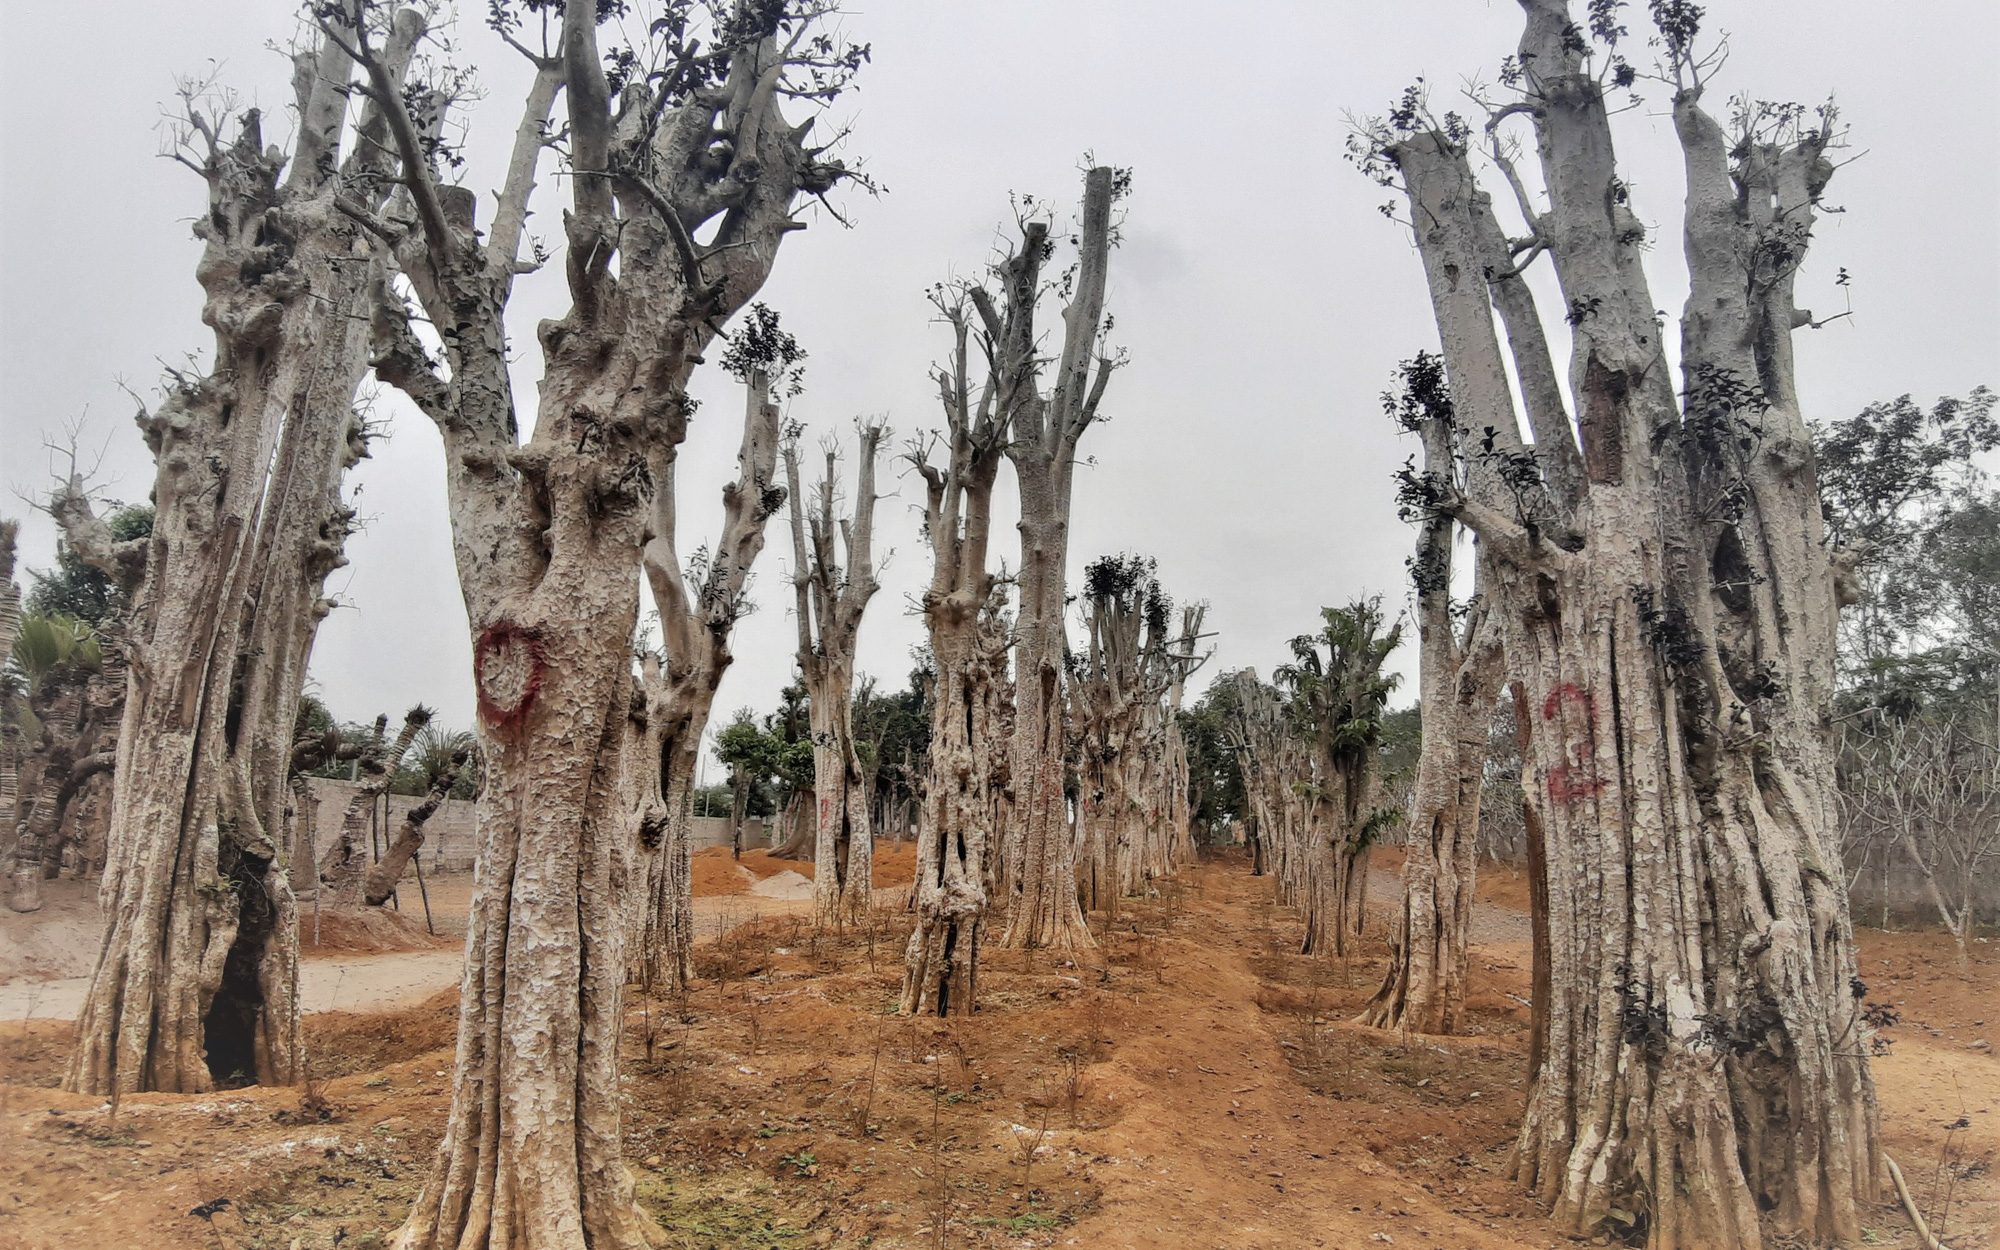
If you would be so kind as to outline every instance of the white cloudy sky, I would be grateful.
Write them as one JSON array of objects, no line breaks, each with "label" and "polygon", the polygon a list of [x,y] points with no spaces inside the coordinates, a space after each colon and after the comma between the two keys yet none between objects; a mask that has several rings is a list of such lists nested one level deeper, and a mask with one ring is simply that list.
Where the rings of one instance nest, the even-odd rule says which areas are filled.
[{"label": "white cloudy sky", "polygon": [[[1117,377],[1076,487],[1072,565],[1122,549],[1152,554],[1176,596],[1209,600],[1219,668],[1277,663],[1287,637],[1313,627],[1317,607],[1373,592],[1401,604],[1409,535],[1394,517],[1390,476],[1408,452],[1378,410],[1394,362],[1434,343],[1415,253],[1375,208],[1386,196],[1341,160],[1349,113],[1376,111],[1418,74],[1447,108],[1468,76],[1489,78],[1519,32],[1511,0],[1251,0],[1223,5],[1154,0],[852,0],[846,30],[875,49],[858,93],[835,110],[886,196],[849,199],[854,229],[823,222],[790,240],[764,295],[811,351],[806,391],[790,412],[816,430],[844,430],[854,414],[883,414],[903,434],[936,422],[925,370],[943,347],[922,291],[988,257],[1013,189],[1072,202],[1083,153],[1136,170],[1123,248],[1114,256],[1110,301],[1132,364]],[[206,354],[188,223],[204,196],[190,172],[156,156],[158,111],[178,75],[213,74],[284,123],[289,65],[266,46],[294,29],[287,0],[107,1],[89,6],[10,4],[0,62],[0,470],[12,515],[46,485],[45,434],[82,418],[115,496],[142,500],[152,475],[119,384],[150,394],[162,362]],[[1832,276],[1850,271],[1853,317],[1800,339],[1800,386],[1810,414],[1829,419],[1907,391],[1924,399],[2000,380],[1999,141],[1990,75],[2000,56],[2000,7],[1987,0],[1714,0],[1708,22],[1731,33],[1733,53],[1717,91],[1816,102],[1834,93],[1853,129],[1849,155],[1801,282],[1801,301],[1823,314],[1848,307]],[[451,567],[437,436],[416,413],[390,401],[392,436],[354,476],[368,522],[335,584],[344,607],[322,628],[312,670],[320,691],[341,717],[361,718],[423,699],[459,725],[470,722],[469,648]],[[893,553],[862,641],[862,668],[900,686],[921,631],[910,607],[925,567],[909,484],[891,476],[879,528]],[[1659,102],[1618,119],[1622,161],[1641,214],[1660,233],[1651,268],[1660,307],[1679,309],[1678,163]],[[792,665],[786,541],[775,532],[717,709],[771,706]],[[739,400],[712,370],[695,387],[708,401],[681,462],[687,548],[719,527],[719,487],[732,471]],[[461,54],[479,65],[486,97],[472,109],[468,184],[490,191],[525,79],[478,24],[484,5],[467,3]],[[524,401],[539,368],[529,330],[564,307],[559,264],[518,287],[513,312]],[[46,566],[54,545],[45,517],[25,521],[25,561]],[[544,182],[542,221],[555,222],[564,184]],[[995,554],[1016,563],[1006,530]]]}]

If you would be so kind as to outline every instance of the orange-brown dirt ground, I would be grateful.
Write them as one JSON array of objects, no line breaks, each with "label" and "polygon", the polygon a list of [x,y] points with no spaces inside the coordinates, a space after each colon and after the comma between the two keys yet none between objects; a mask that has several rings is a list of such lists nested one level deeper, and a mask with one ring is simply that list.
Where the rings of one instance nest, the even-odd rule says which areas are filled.
[{"label": "orange-brown dirt ground", "polygon": [[[1503,1173],[1522,1102],[1528,965],[1520,874],[1487,871],[1475,925],[1469,1036],[1395,1036],[1349,1024],[1379,980],[1385,955],[1379,906],[1362,953],[1346,961],[1294,956],[1300,926],[1235,854],[1218,855],[1092,926],[1100,946],[1066,961],[988,948],[981,965],[980,1010],[971,1020],[910,1019],[893,1014],[908,923],[899,907],[912,850],[878,846],[879,907],[867,922],[836,935],[817,933],[795,909],[726,911],[698,952],[699,983],[683,1000],[631,1001],[625,1046],[631,1096],[625,1143],[641,1197],[676,1250],[836,1246],[1534,1248],[1571,1245]],[[314,1078],[306,1087],[127,1097],[118,1107],[54,1090],[71,1028],[51,1019],[0,1024],[0,1247],[347,1250],[385,1244],[420,1184],[447,1112],[456,991],[445,990],[414,1009],[318,1013],[305,1018]],[[1862,932],[1863,977],[1901,1015],[1876,1065],[1886,1140],[1952,1250],[1992,1246],[2000,1201],[1990,1168],[2000,1148],[2000,1061],[1983,1042],[2000,1032],[2000,953],[1980,942],[1964,964],[1942,934]],[[711,898],[809,865],[721,851],[696,856],[696,880]],[[1887,1201],[1866,1211],[1867,1245],[1916,1247],[1902,1211]],[[1375,902],[1392,898],[1394,856],[1377,855]],[[462,886],[430,901],[462,909]]]}]

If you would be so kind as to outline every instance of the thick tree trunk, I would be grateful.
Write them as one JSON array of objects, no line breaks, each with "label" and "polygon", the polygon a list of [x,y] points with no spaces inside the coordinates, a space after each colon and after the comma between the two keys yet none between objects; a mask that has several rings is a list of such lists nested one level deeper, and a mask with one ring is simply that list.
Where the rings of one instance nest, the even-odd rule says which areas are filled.
[{"label": "thick tree trunk", "polygon": [[63,823],[78,793],[93,778],[111,773],[115,765],[116,753],[99,751],[73,761],[69,750],[59,747],[50,753],[39,783],[37,797],[20,829],[7,905],[18,914],[38,911],[43,904],[41,882],[59,877]]},{"label": "thick tree trunk", "polygon": [[902,1010],[942,1016],[970,1014],[975,1007],[977,956],[987,915],[990,841],[997,805],[987,744],[1005,737],[998,710],[1006,645],[1004,634],[988,615],[952,601],[931,610],[932,651],[936,667],[929,777],[918,835],[914,903],[917,925],[907,945]]},{"label": "thick tree trunk", "polygon": [[[144,551],[126,643],[131,664],[101,905],[110,921],[83,1008],[65,1086],[81,1092],[198,1091],[239,1076],[279,1084],[297,1076],[296,913],[280,849],[293,730],[313,634],[331,604],[320,596],[354,514],[339,499],[341,476],[366,449],[352,397],[367,364],[367,294],[381,273],[381,256],[335,201],[379,202],[386,195],[381,144],[363,139],[345,166],[336,165],[351,63],[331,39],[298,79],[302,120],[298,151],[284,184],[252,111],[235,146],[223,148],[209,129],[210,210],[195,226],[207,245],[197,274],[207,296],[203,319],[217,332],[217,360],[207,377],[178,377],[166,403],[139,421],[159,467],[152,538],[120,550],[74,481],[51,504],[79,553],[121,576]],[[398,83],[424,22],[413,12],[397,16],[384,54],[386,75]],[[364,109],[360,129],[379,140],[380,113]]]},{"label": "thick tree trunk", "polygon": [[[1808,319],[1791,307],[1789,286],[1825,176],[1830,117],[1811,130],[1750,106],[1747,134],[1730,139],[1698,110],[1700,66],[1683,42],[1666,41],[1688,182],[1689,305],[1682,320],[1684,396],[1675,395],[1640,257],[1646,235],[1616,174],[1605,100],[1562,0],[1521,0],[1529,18],[1520,56],[1549,208],[1522,201],[1537,246],[1550,252],[1569,312],[1582,477],[1572,500],[1555,457],[1512,517],[1460,498],[1446,509],[1479,532],[1510,673],[1525,693],[1523,783],[1546,891],[1548,990],[1537,993],[1537,1067],[1515,1159],[1518,1174],[1572,1231],[1643,1231],[1654,1250],[1715,1245],[1758,1247],[1769,1232],[1849,1240],[1876,1188],[1877,1123],[1842,875],[1835,864],[1826,701],[1833,663],[1834,572],[1820,537],[1811,459],[1793,393],[1788,334]],[[1483,267],[1509,334],[1539,454],[1572,438],[1538,333],[1525,287],[1491,243]],[[1464,334],[1444,343],[1454,382],[1483,373],[1497,393],[1506,383]]]},{"label": "thick tree trunk", "polygon": [[815,763],[815,850],[814,920],[821,925],[838,925],[859,917],[868,908],[872,874],[872,840],[869,805],[852,736],[851,713],[851,671],[829,671],[812,690],[811,712]]},{"label": "thick tree trunk", "polygon": [[[411,179],[423,247],[404,267],[444,336],[449,378],[437,373],[395,300],[379,310],[380,370],[424,407],[444,433],[458,569],[470,619],[487,778],[479,802],[479,858],[461,1004],[453,1105],[434,1171],[394,1244],[401,1250],[640,1250],[655,1230],[637,1206],[623,1155],[619,1053],[629,929],[645,935],[639,966],[656,983],[684,975],[687,825],[701,716],[665,718],[662,691],[632,674],[642,566],[661,612],[669,687],[712,652],[674,634],[708,622],[680,609],[689,592],[673,546],[673,463],[692,411],[685,383],[719,326],[749,301],[769,274],[800,189],[833,187],[842,170],[811,155],[778,109],[810,42],[779,45],[777,22],[811,23],[788,6],[756,13],[709,42],[726,67],[720,83],[665,100],[638,99],[659,84],[628,86],[615,119],[590,5],[563,10],[561,58],[540,63],[487,243],[447,216],[432,166]],[[503,314],[556,85],[566,92],[570,156],[579,170],[566,219],[570,313],[539,328],[545,369],[533,439],[516,446]],[[730,502],[748,516],[783,502],[766,473]],[[755,544],[748,533],[710,557],[729,577],[746,568]],[[403,116],[397,146],[413,162],[420,148]],[[631,738],[642,715],[649,749],[638,759]],[[837,84],[847,71],[812,59]],[[770,399],[753,387],[753,415]],[[650,840],[646,870],[632,862]]]},{"label": "thick tree trunk", "polygon": [[478,845],[460,1015],[455,1092],[438,1165],[397,1241],[402,1246],[644,1247],[648,1220],[638,1211],[620,1151],[618,1065],[634,853],[619,787],[619,755],[625,729],[621,706],[631,687],[628,652],[605,641],[629,637],[637,618],[637,577],[605,578],[590,568],[551,568],[517,618],[488,624],[475,639],[481,742],[489,770],[478,804]]},{"label": "thick tree trunk", "polygon": [[700,672],[684,673],[681,683],[669,681],[659,656],[645,657],[634,701],[643,711],[629,730],[633,736],[623,768],[622,787],[638,845],[646,849],[644,887],[635,903],[636,948],[631,960],[638,979],[648,993],[675,992],[692,980],[694,931],[691,856],[694,781],[697,775],[699,745],[713,691]]}]

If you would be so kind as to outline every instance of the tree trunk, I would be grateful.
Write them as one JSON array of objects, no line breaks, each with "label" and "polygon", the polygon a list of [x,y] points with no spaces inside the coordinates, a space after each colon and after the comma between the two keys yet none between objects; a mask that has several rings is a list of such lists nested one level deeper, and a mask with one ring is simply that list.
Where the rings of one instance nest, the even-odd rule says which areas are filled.
[{"label": "tree trunk", "polygon": [[[435,370],[398,300],[386,297],[377,319],[379,369],[429,413],[443,432],[459,575],[471,626],[487,779],[478,805],[479,845],[451,1112],[432,1175],[394,1243],[402,1250],[510,1246],[525,1250],[640,1250],[652,1232],[623,1161],[619,1056],[628,931],[645,903],[640,967],[654,978],[685,958],[686,834],[699,723],[656,724],[662,693],[631,672],[642,568],[668,633],[665,680],[708,651],[671,636],[691,619],[674,597],[689,595],[673,547],[673,462],[691,413],[686,380],[720,325],[751,300],[770,272],[801,189],[830,190],[844,171],[809,152],[779,109],[815,41],[780,45],[774,23],[814,20],[784,5],[709,41],[723,73],[713,86],[658,100],[651,81],[626,87],[615,121],[591,5],[564,8],[560,59],[540,61],[493,226],[482,245],[469,222],[447,219],[437,177],[403,116],[395,136],[412,174],[422,250],[403,266],[443,336],[449,377]],[[503,315],[556,86],[566,93],[571,160],[594,176],[573,180],[565,262],[572,309],[538,330],[545,366],[533,438],[517,446]],[[730,503],[748,516],[783,500],[746,454],[752,489]],[[751,551],[724,542],[711,556],[711,571],[746,569]],[[642,715],[650,748],[640,760],[630,740]],[[631,860],[645,841],[657,841],[644,872]],[[821,67],[837,93],[846,70]],[[752,390],[757,421],[770,395]]]},{"label": "tree trunk", "polygon": [[[788,494],[774,479],[780,439],[779,416],[766,366],[782,371],[796,363],[795,355],[738,369],[747,392],[737,480],[723,486],[724,524],[721,536],[701,573],[699,593],[691,596],[677,549],[676,444],[656,449],[652,457],[651,532],[643,548],[642,564],[658,613],[663,647],[641,664],[640,698],[648,744],[627,784],[638,788],[629,799],[639,840],[657,852],[647,861],[647,907],[636,957],[639,977],[649,990],[681,988],[692,976],[691,827],[698,752],[722,678],[734,659],[729,647],[734,625],[744,611],[749,574],[763,547],[767,522]],[[760,305],[753,309],[752,326],[738,332],[746,340],[765,329],[795,352],[796,344],[778,330],[776,316]]]},{"label": "tree trunk", "polygon": [[380,862],[372,842],[379,801],[399,769],[417,732],[429,721],[429,710],[419,707],[409,712],[395,739],[385,745],[380,738],[385,723],[378,719],[375,738],[360,763],[368,779],[351,797],[343,818],[341,833],[321,861],[319,888],[327,890],[334,905],[357,906],[363,901],[370,873]]},{"label": "tree trunk", "polygon": [[[854,742],[852,700],[855,649],[865,608],[877,589],[872,566],[872,527],[877,498],[874,487],[878,449],[887,429],[878,423],[861,423],[858,429],[859,459],[852,517],[836,518],[836,450],[828,444],[824,474],[810,512],[803,492],[795,437],[784,448],[792,529],[799,665],[810,699],[811,732],[814,749],[814,923],[836,926],[867,911],[872,885],[872,777],[864,775]],[[843,569],[836,534],[844,539],[846,561]]]},{"label": "tree trunk", "polygon": [[[1516,1171],[1570,1231],[1643,1231],[1654,1250],[1715,1245],[1758,1247],[1765,1233],[1851,1240],[1876,1187],[1877,1126],[1845,892],[1832,835],[1830,745],[1826,713],[1834,653],[1834,572],[1820,534],[1810,451],[1792,389],[1789,332],[1811,319],[1791,307],[1789,285],[1825,178],[1832,117],[1810,130],[1787,113],[1745,109],[1746,134],[1730,138],[1698,109],[1703,68],[1683,37],[1665,35],[1688,183],[1689,303],[1682,320],[1684,396],[1676,397],[1640,258],[1646,235],[1616,174],[1604,95],[1562,0],[1521,0],[1529,18],[1519,57],[1549,207],[1519,194],[1538,248],[1550,252],[1569,312],[1575,427],[1537,378],[1554,376],[1502,240],[1484,259],[1541,453],[1580,436],[1582,477],[1573,500],[1552,461],[1511,479],[1522,500],[1511,516],[1459,497],[1444,509],[1479,532],[1509,671],[1525,691],[1523,774],[1531,845],[1543,843],[1549,970],[1545,1023],[1537,1021],[1538,1064],[1516,1153]],[[1484,372],[1496,393],[1506,381],[1448,336],[1452,382]]]},{"label": "tree trunk", "polygon": [[461,767],[445,769],[434,780],[425,798],[406,813],[380,861],[367,873],[362,900],[369,906],[382,906],[392,897],[403,872],[424,841],[424,825],[444,802],[459,776]]},{"label": "tree trunk", "polygon": [[1006,642],[1004,634],[988,613],[961,612],[955,602],[931,611],[931,643],[936,672],[929,779],[918,837],[914,900],[917,925],[907,945],[902,1010],[943,1016],[971,1014],[976,1002],[976,965],[988,905],[989,841],[999,798],[993,793],[991,760],[984,753],[996,736]]},{"label": "tree trunk", "polygon": [[851,714],[851,671],[827,673],[812,691],[811,711],[815,761],[815,850],[814,920],[819,925],[838,925],[862,915],[867,908],[872,877],[872,840],[868,799],[852,737]]},{"label": "tree trunk", "polygon": [[1013,801],[998,861],[1008,920],[1001,943],[1008,947],[1064,950],[1094,945],[1078,907],[1072,826],[1065,794],[1066,709],[1062,686],[1067,649],[1065,622],[1069,522],[1078,442],[1093,419],[1114,361],[1099,357],[1094,380],[1091,369],[1103,312],[1115,175],[1109,166],[1088,171],[1078,237],[1079,255],[1074,298],[1064,310],[1064,344],[1053,394],[1046,401],[1035,392],[1032,319],[1039,296],[1038,275],[1046,222],[1031,222],[1019,258],[1033,253],[1033,264],[1011,270],[1005,296],[1025,351],[1002,369],[1016,371],[1007,381],[1013,437],[1007,448],[1019,485],[1021,554],[1015,662],[1015,727],[1010,761]]},{"label": "tree trunk", "polygon": [[[330,37],[298,78],[302,127],[289,175],[264,147],[256,112],[245,114],[240,139],[225,149],[209,126],[201,165],[210,185],[210,210],[195,225],[206,246],[197,275],[207,295],[203,318],[217,333],[216,363],[206,377],[177,376],[167,402],[139,421],[158,463],[153,536],[120,549],[90,510],[81,481],[60,490],[51,506],[79,554],[122,577],[143,558],[126,641],[130,671],[101,904],[110,921],[79,1021],[64,1086],[80,1092],[199,1091],[237,1076],[284,1084],[298,1074],[296,912],[280,848],[292,736],[313,635],[332,604],[320,595],[354,515],[340,500],[341,475],[365,452],[365,434],[350,404],[368,360],[367,295],[382,273],[382,256],[336,202],[380,203],[387,194],[379,110],[363,109],[356,148],[344,166],[337,161],[352,62]],[[384,54],[384,75],[398,84],[424,22],[408,11],[395,17]]]},{"label": "tree trunk", "polygon": [[1479,655],[1488,645],[1475,635],[1465,656],[1453,642],[1448,601],[1440,594],[1427,596],[1419,608],[1423,638],[1423,738],[1407,839],[1402,910],[1392,939],[1389,965],[1383,984],[1360,1018],[1365,1025],[1410,1032],[1445,1034],[1458,1032],[1464,1001],[1478,861],[1479,812],[1497,674],[1497,655]]},{"label": "tree trunk", "polygon": [[743,830],[746,817],[749,787],[748,778],[739,776],[732,788],[731,826],[732,830],[732,859],[740,859],[743,847]]}]

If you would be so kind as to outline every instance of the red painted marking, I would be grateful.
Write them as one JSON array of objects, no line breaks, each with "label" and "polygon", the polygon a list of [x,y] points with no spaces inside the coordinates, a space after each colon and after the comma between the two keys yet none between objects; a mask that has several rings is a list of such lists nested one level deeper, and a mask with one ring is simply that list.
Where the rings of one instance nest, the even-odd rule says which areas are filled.
[{"label": "red painted marking", "polygon": [[[539,631],[504,620],[488,626],[480,634],[475,644],[475,683],[479,714],[496,729],[509,730],[520,726],[534,702],[548,667]],[[501,706],[490,698],[485,679],[487,665],[508,647],[521,647],[526,654],[529,666],[518,701],[511,707]]]},{"label": "red painted marking", "polygon": [[1605,782],[1594,774],[1587,764],[1566,764],[1549,770],[1546,785],[1550,798],[1557,802],[1566,804],[1597,794],[1605,788]]},{"label": "red painted marking", "polygon": [[1557,685],[1545,699],[1542,709],[1543,719],[1555,719],[1566,701],[1580,704],[1585,718],[1593,714],[1593,704],[1590,692],[1572,683],[1565,682]]}]

